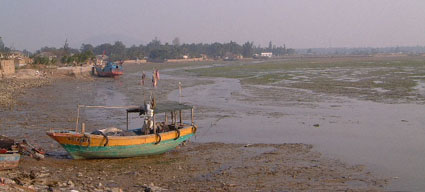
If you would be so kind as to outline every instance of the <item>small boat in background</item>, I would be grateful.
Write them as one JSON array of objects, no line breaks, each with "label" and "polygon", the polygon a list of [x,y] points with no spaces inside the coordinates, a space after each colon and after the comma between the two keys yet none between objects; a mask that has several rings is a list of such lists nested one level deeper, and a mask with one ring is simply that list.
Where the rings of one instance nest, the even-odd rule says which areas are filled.
[{"label": "small boat in background", "polygon": [[108,62],[103,68],[100,66],[93,66],[93,68],[92,72],[94,76],[94,71],[100,77],[114,77],[118,76],[123,75],[123,69],[122,65],[119,65],[113,62]]},{"label": "small boat in background", "polygon": [[[141,156],[152,155],[164,153],[175,148],[187,140],[195,134],[197,127],[194,123],[193,118],[193,107],[191,106],[173,102],[157,106],[149,104],[142,106],[90,106],[78,105],[77,119],[75,131],[48,131],[46,134],[55,140],[71,155],[73,159],[119,158],[123,158]],[[90,133],[85,131],[85,124],[81,123],[81,131],[79,131],[79,114],[80,108],[94,108],[117,109],[121,108],[126,109],[127,115],[127,131],[113,127],[99,130]],[[139,117],[144,117],[143,127],[129,130],[128,127],[129,123],[128,118],[129,113],[138,113]],[[182,110],[190,110],[192,122],[183,122],[182,117]],[[162,123],[158,121],[158,114],[164,114]],[[167,118],[167,113],[171,114],[171,121]]]}]

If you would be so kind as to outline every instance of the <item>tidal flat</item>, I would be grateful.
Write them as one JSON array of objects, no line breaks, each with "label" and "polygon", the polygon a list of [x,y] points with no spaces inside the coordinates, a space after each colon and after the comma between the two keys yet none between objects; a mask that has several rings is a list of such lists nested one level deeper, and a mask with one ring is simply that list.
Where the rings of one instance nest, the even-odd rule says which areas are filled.
[{"label": "tidal flat", "polygon": [[[345,190],[362,191],[407,190],[416,191],[424,188],[423,183],[425,173],[423,161],[425,153],[424,104],[425,98],[422,86],[425,79],[425,57],[411,56],[405,57],[348,57],[326,58],[291,58],[275,60],[245,60],[230,62],[217,61],[170,64],[129,64],[124,66],[125,74],[118,79],[95,78],[90,80],[61,79],[40,87],[29,89],[15,98],[15,108],[2,110],[1,133],[19,140],[25,139],[46,149],[49,155],[42,162],[24,157],[18,169],[2,172],[1,176],[17,181],[15,185],[43,190],[51,189],[92,191],[121,189],[125,191],[143,191],[148,188],[159,190],[184,191],[190,190],[201,191],[278,191]],[[143,104],[152,94],[158,101],[180,101],[195,106],[195,118],[199,126],[198,134],[186,145],[160,156],[124,159],[98,160],[72,160],[62,148],[44,133],[51,129],[74,129],[77,104],[92,105],[132,105]],[[98,110],[90,111],[82,111],[82,121],[86,122],[88,132],[114,125],[125,129],[125,112],[118,110],[106,111]],[[154,89],[148,80],[144,87],[140,83],[142,70],[150,77],[153,67],[160,69],[161,77],[158,87]],[[131,127],[140,126],[140,120],[133,115]],[[179,97],[178,82],[182,83],[182,95]]]}]

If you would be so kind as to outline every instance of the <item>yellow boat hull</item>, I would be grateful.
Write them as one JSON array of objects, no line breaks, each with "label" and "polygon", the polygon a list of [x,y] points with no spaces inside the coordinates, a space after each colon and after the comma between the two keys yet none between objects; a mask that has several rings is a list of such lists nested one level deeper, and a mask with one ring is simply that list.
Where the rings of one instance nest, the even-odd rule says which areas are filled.
[{"label": "yellow boat hull", "polygon": [[67,152],[75,159],[111,158],[122,158],[160,154],[176,148],[181,143],[187,140],[195,134],[196,128],[192,126],[186,126],[183,128],[179,129],[180,134],[175,130],[157,134],[133,136],[109,136],[106,138],[101,135],[85,134],[69,131],[65,132],[55,131],[50,131],[46,133],[48,135],[62,145]]}]

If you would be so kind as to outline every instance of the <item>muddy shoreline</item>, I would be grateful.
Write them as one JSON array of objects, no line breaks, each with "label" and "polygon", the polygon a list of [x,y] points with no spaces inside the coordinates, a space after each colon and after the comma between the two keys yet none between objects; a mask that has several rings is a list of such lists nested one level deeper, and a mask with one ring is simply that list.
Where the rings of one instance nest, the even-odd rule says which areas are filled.
[{"label": "muddy shoreline", "polygon": [[[150,157],[123,159],[95,160],[71,160],[60,146],[44,134],[51,129],[71,129],[75,126],[76,104],[99,104],[106,105],[118,102],[125,104],[141,101],[149,93],[143,88],[136,89],[133,85],[138,83],[137,73],[127,73],[129,75],[118,80],[97,78],[93,81],[70,79],[61,79],[44,86],[27,90],[17,98],[17,105],[12,109],[2,111],[1,132],[18,140],[23,139],[42,147],[48,151],[48,157],[40,162],[24,156],[18,169],[0,172],[0,176],[11,179],[9,187],[18,191],[19,187],[31,188],[37,191],[49,190],[66,191],[73,189],[83,191],[143,191],[149,188],[153,190],[186,191],[190,190],[199,191],[283,191],[316,190],[333,191],[337,190],[372,191],[382,191],[389,180],[377,176],[361,165],[350,165],[328,157],[324,157],[310,145],[302,144],[236,144],[209,142],[205,143],[191,142],[188,145],[162,155]],[[194,83],[187,79],[178,79],[164,75],[159,88],[155,93],[165,100],[167,95],[176,89],[175,81],[182,81],[186,88],[204,83],[208,84],[208,80]],[[207,106],[200,106],[198,110],[200,120],[209,121],[217,109],[211,109]],[[101,122],[88,122],[87,126],[94,130],[118,121],[123,120],[123,116],[118,116],[112,120]],[[87,113],[83,118],[89,119],[95,115],[101,116],[106,114]],[[208,129],[200,127],[200,136]]]}]

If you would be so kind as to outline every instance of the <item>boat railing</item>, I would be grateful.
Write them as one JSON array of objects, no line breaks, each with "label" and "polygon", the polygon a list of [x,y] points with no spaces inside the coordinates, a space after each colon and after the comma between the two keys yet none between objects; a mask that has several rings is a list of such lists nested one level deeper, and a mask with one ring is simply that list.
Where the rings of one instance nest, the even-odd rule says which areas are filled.
[{"label": "boat railing", "polygon": [[[77,107],[77,116],[76,121],[75,132],[78,132],[79,128],[80,110],[82,108],[92,108],[109,109],[125,109],[137,107],[141,107],[139,106],[133,106],[135,105],[129,106],[112,106],[90,105],[80,105],[80,103]],[[127,131],[128,129],[128,112],[127,114]],[[83,124],[82,129],[84,128],[84,125]],[[82,132],[84,132],[83,129]]]},{"label": "boat railing", "polygon": [[[126,128],[128,131],[129,125],[129,113],[134,113],[138,112],[140,116],[142,116],[146,115],[141,112],[142,110],[141,106],[132,105],[128,106],[112,106],[92,105],[80,105],[80,103],[77,107],[77,116],[76,121],[75,132],[79,132],[80,111],[81,108],[85,108],[112,109],[127,109],[126,118]],[[179,116],[179,124],[182,125],[183,123],[182,113],[182,109],[178,109],[180,110],[175,110],[169,111],[167,112],[171,112],[171,124],[175,126],[176,129],[178,129],[177,120],[177,116]],[[193,106],[190,108],[191,112],[191,124],[193,127],[194,123],[194,110]],[[82,123],[81,128],[81,132],[84,133],[85,131],[85,125],[86,124]],[[163,123],[167,124],[168,120],[166,112],[165,113],[165,122]],[[135,110],[136,111],[127,110],[130,109],[135,109],[133,108],[137,108],[141,109],[139,111]],[[154,113],[153,122],[154,127],[155,125],[155,115]],[[156,129],[153,130],[156,132]]]}]

